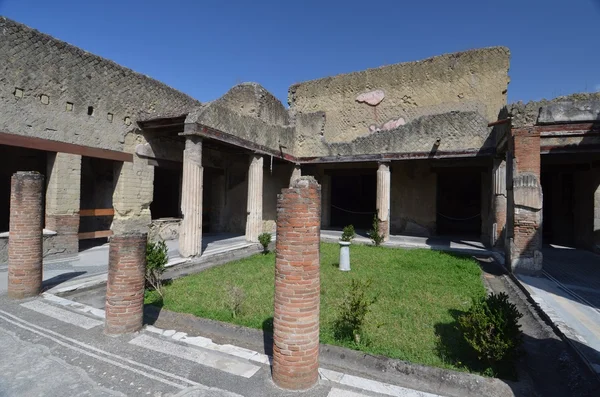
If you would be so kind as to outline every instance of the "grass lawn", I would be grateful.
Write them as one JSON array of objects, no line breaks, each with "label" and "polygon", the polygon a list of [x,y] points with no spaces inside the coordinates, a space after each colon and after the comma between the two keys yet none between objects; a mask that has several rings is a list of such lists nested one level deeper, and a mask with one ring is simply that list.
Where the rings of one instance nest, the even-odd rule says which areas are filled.
[{"label": "grass lawn", "polygon": [[[454,329],[455,313],[465,311],[474,299],[485,295],[478,264],[474,259],[428,250],[408,250],[356,245],[351,246],[351,272],[338,271],[339,248],[337,244],[321,243],[321,342],[349,347],[367,352],[433,366],[465,370],[470,369],[462,362],[468,360],[466,352],[463,358],[460,336]],[[163,307],[169,310],[261,329],[272,329],[275,254],[257,255],[175,280],[165,288]],[[372,280],[372,291],[378,298],[367,318],[364,336],[368,341],[357,346],[352,342],[339,342],[334,339],[332,325],[336,317],[338,305],[353,279]],[[232,285],[243,289],[245,296],[240,313],[234,318],[226,303]],[[149,294],[145,303],[158,303],[155,295]]]}]

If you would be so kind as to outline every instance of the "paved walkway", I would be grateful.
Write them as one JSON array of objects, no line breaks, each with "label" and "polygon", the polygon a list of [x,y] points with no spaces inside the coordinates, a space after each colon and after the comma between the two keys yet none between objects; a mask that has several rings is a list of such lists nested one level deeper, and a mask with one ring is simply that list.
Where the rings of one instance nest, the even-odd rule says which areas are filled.
[{"label": "paved walkway", "polygon": [[561,330],[595,370],[600,375],[600,256],[587,251],[555,246],[548,246],[543,249],[544,261],[544,271],[542,277],[533,277],[518,275],[517,277],[544,311]]},{"label": "paved walkway", "polygon": [[42,297],[23,301],[12,301],[0,294],[0,344],[3,348],[0,357],[0,396],[154,396],[196,396],[200,397],[245,396],[369,397],[384,396],[411,397],[435,397],[436,395],[367,379],[359,376],[322,368],[320,381],[313,389],[300,394],[279,389],[272,383],[268,356],[235,346],[215,344],[209,339],[180,332],[149,327],[135,334],[112,337],[103,334],[103,311],[94,311],[53,295],[46,294]]},{"label": "paved walkway", "polygon": [[[109,244],[104,244],[81,252],[75,256],[61,259],[45,260],[43,276],[45,285],[50,286],[64,283],[68,281],[97,276],[101,279],[108,271],[108,260]],[[245,241],[244,235],[224,234],[204,234],[203,239],[203,254],[198,260],[208,259],[213,256],[224,252],[247,248],[254,245]],[[187,260],[180,257],[178,250],[178,240],[171,240],[166,242],[169,255],[169,267],[185,262]],[[7,263],[0,264],[0,294],[5,293],[7,286]]]}]

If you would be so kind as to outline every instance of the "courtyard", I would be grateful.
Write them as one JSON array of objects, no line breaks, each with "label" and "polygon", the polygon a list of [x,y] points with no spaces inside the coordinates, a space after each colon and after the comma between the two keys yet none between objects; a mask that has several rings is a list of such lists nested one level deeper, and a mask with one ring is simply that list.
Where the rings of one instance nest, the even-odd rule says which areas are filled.
[{"label": "courtyard", "polygon": [[[470,353],[465,349],[462,357],[444,356],[448,350],[456,350],[442,344],[459,343],[461,336],[452,331],[453,315],[468,309],[472,301],[485,295],[478,262],[470,257],[462,257],[454,254],[420,249],[411,250],[357,245],[351,247],[352,270],[346,273],[339,270],[339,245],[329,243],[321,243],[321,326],[320,339],[322,343],[340,345],[366,352],[433,366],[465,370]],[[264,330],[272,333],[275,255],[272,251],[265,255],[257,255],[178,279],[166,286],[163,300],[154,292],[147,295],[146,303],[161,306],[165,309]],[[363,340],[358,344],[352,341],[340,341],[335,338],[334,322],[338,311],[337,307],[350,287],[352,279],[373,281],[368,294],[377,298],[368,315]],[[227,303],[234,287],[242,290],[240,312],[234,316]]]}]

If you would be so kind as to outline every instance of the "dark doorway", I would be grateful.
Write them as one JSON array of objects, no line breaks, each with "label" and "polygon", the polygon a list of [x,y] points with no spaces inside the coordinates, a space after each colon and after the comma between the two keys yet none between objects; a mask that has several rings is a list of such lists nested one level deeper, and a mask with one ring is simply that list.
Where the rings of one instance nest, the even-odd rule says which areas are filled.
[{"label": "dark doorway", "polygon": [[169,218],[180,218],[181,215],[180,204],[182,169],[182,163],[170,163],[167,165],[159,165],[154,168],[154,187],[153,200],[150,206],[152,219]]},{"label": "dark doorway", "polygon": [[550,171],[541,173],[541,181],[543,193],[543,239],[544,243],[555,244],[566,246],[574,246],[574,240],[575,208],[574,201],[574,172]]},{"label": "dark doorway", "polygon": [[475,238],[479,238],[481,231],[481,171],[463,170],[455,170],[439,171],[437,179],[437,231],[438,235],[452,235],[467,236]]},{"label": "dark doorway", "polygon": [[367,174],[356,174],[356,170],[353,174],[332,175],[331,180],[331,227],[340,228],[351,224],[358,229],[367,229],[371,228],[373,219],[376,209],[376,172],[372,170]]},{"label": "dark doorway", "polygon": [[[10,207],[10,200],[11,178],[13,174],[19,171],[36,171],[46,175],[47,159],[47,153],[42,151],[10,146],[0,145],[0,156],[3,160],[3,165],[0,169],[0,232],[4,232],[9,230]],[[43,203],[43,208],[45,208],[45,197]]]}]

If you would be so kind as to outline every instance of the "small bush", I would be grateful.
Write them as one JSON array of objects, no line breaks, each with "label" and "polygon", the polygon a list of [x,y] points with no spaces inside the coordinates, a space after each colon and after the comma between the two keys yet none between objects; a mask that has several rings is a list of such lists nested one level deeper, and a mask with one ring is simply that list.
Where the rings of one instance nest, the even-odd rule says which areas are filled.
[{"label": "small bush", "polygon": [[160,241],[158,242],[148,242],[146,246],[146,265],[145,280],[147,289],[152,289],[158,293],[162,299],[163,296],[162,281],[162,276],[165,270],[165,266],[168,261],[168,250],[165,241]]},{"label": "small bush", "polygon": [[354,239],[356,235],[355,230],[353,225],[348,225],[343,228],[342,236],[341,236],[340,240],[342,241],[349,242],[353,239]]},{"label": "small bush", "polygon": [[372,229],[367,232],[368,237],[370,238],[375,246],[379,246],[383,243],[384,239],[384,234],[380,231],[379,220],[376,214],[373,219],[372,228]]},{"label": "small bush", "polygon": [[351,288],[346,293],[339,305],[337,318],[334,322],[334,337],[339,340],[353,340],[356,344],[360,344],[362,331],[366,316],[370,310],[370,306],[377,301],[377,297],[369,296],[368,293],[372,283],[370,279],[364,282],[359,280],[353,279],[351,283]]},{"label": "small bush", "polygon": [[242,311],[242,307],[246,297],[244,290],[240,287],[236,285],[228,284],[226,287],[225,296],[226,294],[226,304],[232,315],[232,318],[236,318]]},{"label": "small bush", "polygon": [[513,304],[508,301],[508,295],[504,293],[492,294],[475,302],[467,312],[458,318],[458,326],[464,338],[477,354],[478,358],[495,372],[508,366],[512,367],[522,341],[522,334],[518,322],[522,315]]},{"label": "small bush", "polygon": [[258,237],[258,239],[263,248],[263,253],[268,253],[268,247],[272,240],[272,237],[270,233],[261,233]]}]

